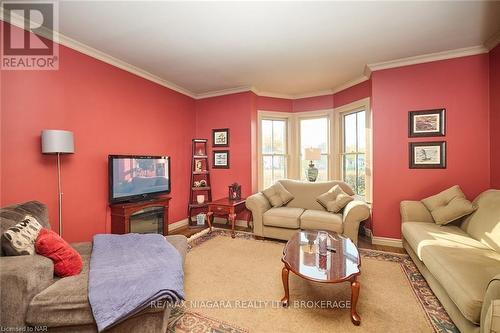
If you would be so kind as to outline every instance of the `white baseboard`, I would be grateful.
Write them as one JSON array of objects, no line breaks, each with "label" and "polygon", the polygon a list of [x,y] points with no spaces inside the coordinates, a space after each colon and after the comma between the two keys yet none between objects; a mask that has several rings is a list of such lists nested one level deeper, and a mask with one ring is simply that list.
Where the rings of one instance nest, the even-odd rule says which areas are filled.
[{"label": "white baseboard", "polygon": [[402,248],[403,246],[402,241],[401,239],[382,237],[372,236],[372,244],[377,245],[388,246]]},{"label": "white baseboard", "polygon": [[178,221],[174,223],[168,225],[168,227],[169,233],[174,230],[188,226],[188,218],[185,218],[185,219]]}]

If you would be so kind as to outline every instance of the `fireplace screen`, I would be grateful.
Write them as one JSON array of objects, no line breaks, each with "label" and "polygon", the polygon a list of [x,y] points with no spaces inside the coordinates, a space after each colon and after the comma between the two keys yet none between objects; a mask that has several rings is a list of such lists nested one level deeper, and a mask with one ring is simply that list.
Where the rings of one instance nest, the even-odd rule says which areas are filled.
[{"label": "fireplace screen", "polygon": [[149,207],[137,212],[130,216],[130,233],[139,233],[143,234],[148,233],[154,233],[163,234],[164,208],[162,207]]}]

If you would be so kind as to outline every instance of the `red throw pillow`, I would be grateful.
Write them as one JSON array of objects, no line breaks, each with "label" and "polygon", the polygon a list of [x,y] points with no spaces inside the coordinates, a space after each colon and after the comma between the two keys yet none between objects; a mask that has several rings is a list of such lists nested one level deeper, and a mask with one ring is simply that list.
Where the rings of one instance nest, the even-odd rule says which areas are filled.
[{"label": "red throw pillow", "polygon": [[79,253],[73,248],[63,239],[56,233],[48,229],[42,228],[35,242],[35,249],[38,254],[50,258],[54,264],[54,272],[56,276],[63,277],[77,275],[81,272],[83,265],[82,259]]}]

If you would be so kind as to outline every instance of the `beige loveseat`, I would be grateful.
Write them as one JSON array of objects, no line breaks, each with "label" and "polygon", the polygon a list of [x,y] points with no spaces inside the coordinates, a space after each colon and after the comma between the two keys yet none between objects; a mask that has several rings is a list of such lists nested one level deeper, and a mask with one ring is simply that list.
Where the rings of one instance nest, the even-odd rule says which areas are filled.
[{"label": "beige loveseat", "polygon": [[299,229],[319,229],[337,232],[349,237],[356,245],[358,238],[358,229],[361,222],[369,218],[370,212],[369,206],[363,201],[355,200],[348,203],[341,213],[336,214],[328,212],[315,200],[318,196],[330,190],[333,186],[338,185],[349,195],[354,196],[354,192],[346,183],[339,181],[317,182],[312,183],[292,180],[279,180],[282,186],[293,195],[294,199],[283,207],[273,208],[266,197],[261,193],[257,193],[247,198],[246,203],[247,208],[252,211],[254,228],[254,234],[258,236],[287,240]]},{"label": "beige loveseat", "polygon": [[464,219],[442,226],[435,223],[431,214],[421,201],[402,201],[401,206],[403,244],[431,288],[446,310],[451,318],[462,333],[477,332],[500,332],[500,190],[488,190],[479,195],[474,201],[478,208],[475,212]]}]

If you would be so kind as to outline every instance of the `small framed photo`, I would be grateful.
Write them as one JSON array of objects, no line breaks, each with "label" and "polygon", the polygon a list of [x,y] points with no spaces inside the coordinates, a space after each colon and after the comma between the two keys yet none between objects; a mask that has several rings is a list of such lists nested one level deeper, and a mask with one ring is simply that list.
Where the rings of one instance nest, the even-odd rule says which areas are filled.
[{"label": "small framed photo", "polygon": [[446,168],[446,141],[437,141],[435,142],[409,142],[409,169],[425,169]]},{"label": "small framed photo", "polygon": [[230,164],[229,163],[229,150],[221,150],[217,151],[213,151],[212,153],[212,157],[213,167],[215,169],[219,168],[224,169],[228,169]]},{"label": "small framed photo", "polygon": [[213,129],[212,132],[212,136],[213,142],[212,146],[215,147],[229,147],[229,128],[224,128],[222,129]]},{"label": "small framed photo", "polygon": [[445,136],[445,109],[432,109],[434,110],[410,111],[409,114],[408,132],[409,137],[420,137]]}]

